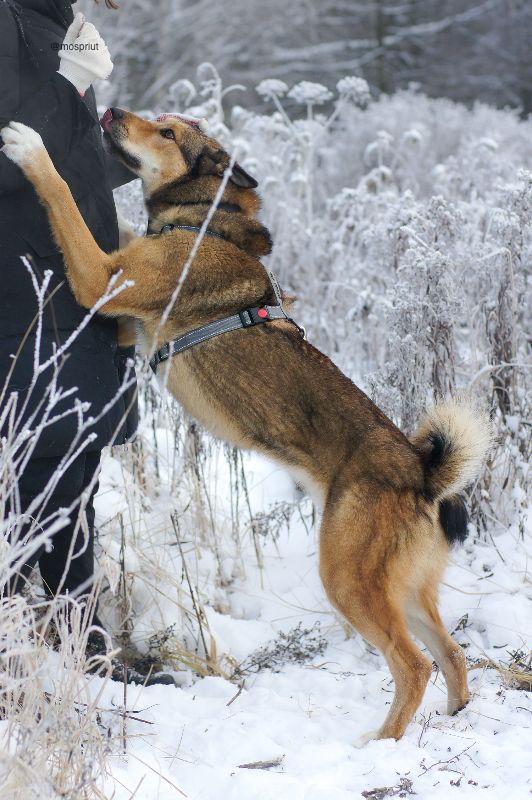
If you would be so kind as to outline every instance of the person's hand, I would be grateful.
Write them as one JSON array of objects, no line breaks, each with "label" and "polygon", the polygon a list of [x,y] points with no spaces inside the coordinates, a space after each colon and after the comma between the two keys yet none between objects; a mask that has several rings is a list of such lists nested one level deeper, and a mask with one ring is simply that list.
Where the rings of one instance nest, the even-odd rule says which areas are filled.
[{"label": "person's hand", "polygon": [[75,86],[82,96],[95,80],[109,77],[113,68],[113,64],[105,42],[93,24],[85,21],[83,13],[77,13],[65,36],[63,43],[59,51],[60,65],[58,72]]}]

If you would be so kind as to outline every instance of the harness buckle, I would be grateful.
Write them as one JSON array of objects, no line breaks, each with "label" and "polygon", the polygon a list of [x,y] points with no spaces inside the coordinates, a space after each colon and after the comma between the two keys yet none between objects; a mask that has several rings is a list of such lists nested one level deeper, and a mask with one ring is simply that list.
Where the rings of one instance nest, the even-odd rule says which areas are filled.
[{"label": "harness buckle", "polygon": [[158,354],[158,358],[159,362],[165,361],[166,360],[170,357],[171,353],[171,343],[167,343],[163,345],[163,347],[159,350]]},{"label": "harness buckle", "polygon": [[272,319],[268,310],[265,306],[256,306],[258,307],[253,307],[242,310],[239,314],[240,319],[244,328],[250,327]]}]

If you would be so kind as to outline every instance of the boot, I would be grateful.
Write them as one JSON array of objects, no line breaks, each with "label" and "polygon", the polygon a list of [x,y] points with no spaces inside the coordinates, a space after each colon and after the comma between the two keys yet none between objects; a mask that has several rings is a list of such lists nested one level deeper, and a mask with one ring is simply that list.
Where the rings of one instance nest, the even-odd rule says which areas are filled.
[{"label": "boot", "polygon": [[[111,674],[111,679],[122,683],[133,684],[137,684],[142,686],[163,685],[176,685],[173,677],[168,673],[164,672],[160,672],[153,674],[144,675],[134,668],[125,664],[123,660],[115,656],[110,659],[112,667]],[[96,631],[92,631],[89,635],[86,650],[86,654],[87,658],[99,657],[104,657],[108,654],[105,637],[100,633]],[[87,671],[96,674],[104,670],[104,665],[96,663],[92,668]]]}]

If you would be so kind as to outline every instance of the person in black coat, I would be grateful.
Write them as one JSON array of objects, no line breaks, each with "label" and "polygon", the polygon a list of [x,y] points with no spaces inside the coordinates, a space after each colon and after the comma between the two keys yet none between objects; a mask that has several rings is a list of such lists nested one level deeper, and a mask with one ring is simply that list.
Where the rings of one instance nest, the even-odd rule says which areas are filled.
[{"label": "person in black coat", "polygon": [[[118,247],[118,224],[112,189],[136,177],[104,151],[91,80],[105,75],[92,72],[94,61],[85,64],[83,47],[59,53],[66,34],[74,43],[84,20],[74,16],[70,0],[0,0],[0,127],[14,119],[38,130],[56,167],[69,186],[82,215],[99,246],[108,253]],[[66,280],[62,256],[50,232],[46,212],[21,170],[0,151],[0,413],[17,392],[17,428],[29,426],[33,432],[44,415],[46,392],[54,370],[48,369],[28,396],[34,370],[34,352],[37,342],[41,363],[76,330],[88,312],[77,304]],[[43,520],[57,509],[70,506],[89,487],[86,511],[89,534],[86,542],[75,511],[69,525],[54,535],[50,552],[42,551],[29,558],[19,578],[9,589],[17,592],[38,559],[45,592],[51,597],[62,591],[77,595],[89,591],[93,576],[94,495],[101,451],[104,445],[125,443],[136,428],[135,386],[121,392],[127,371],[126,357],[133,354],[118,348],[116,321],[95,315],[67,349],[56,383],[65,390],[76,390],[53,409],[54,417],[72,407],[75,399],[91,405],[85,416],[95,417],[78,444],[87,443],[62,476],[39,514]],[[31,458],[19,476],[20,508],[22,513],[43,489],[74,442],[78,426],[78,416],[69,413],[54,424],[46,425],[32,444]],[[37,281],[41,283],[47,271],[51,271],[40,337],[36,320],[38,304],[31,276],[20,258],[27,255]],[[109,72],[113,67],[103,41],[93,26],[85,27],[108,59]],[[6,421],[0,431],[0,446],[8,432]],[[75,559],[68,559],[73,548]]]}]

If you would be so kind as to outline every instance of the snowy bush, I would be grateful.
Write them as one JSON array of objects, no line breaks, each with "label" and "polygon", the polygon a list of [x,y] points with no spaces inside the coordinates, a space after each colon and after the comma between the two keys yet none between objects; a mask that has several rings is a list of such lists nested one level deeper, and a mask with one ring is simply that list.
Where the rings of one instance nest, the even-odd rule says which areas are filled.
[{"label": "snowy bush", "polygon": [[301,623],[288,632],[280,631],[277,639],[262,646],[250,654],[243,663],[239,665],[237,672],[239,676],[267,669],[279,673],[285,665],[289,663],[303,664],[323,654],[327,646],[327,641],[320,631],[320,625],[318,621],[310,628],[303,628]]}]

